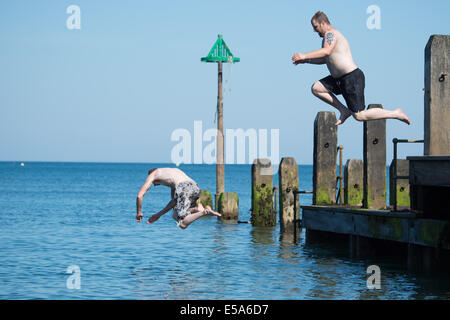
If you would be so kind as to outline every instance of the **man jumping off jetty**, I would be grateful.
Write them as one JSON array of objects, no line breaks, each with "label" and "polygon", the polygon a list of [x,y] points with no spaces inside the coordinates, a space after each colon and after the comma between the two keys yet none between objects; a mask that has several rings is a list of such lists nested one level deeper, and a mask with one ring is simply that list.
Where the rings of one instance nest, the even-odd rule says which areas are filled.
[{"label": "man jumping off jetty", "polygon": [[186,229],[191,223],[205,215],[209,214],[217,216],[222,215],[212,210],[210,206],[203,207],[201,203],[197,201],[200,196],[200,190],[198,184],[179,169],[175,168],[155,168],[148,171],[148,176],[144,184],[141,188],[137,196],[136,202],[137,210],[136,221],[140,222],[143,217],[141,209],[142,207],[143,197],[152,185],[156,186],[163,185],[171,188],[171,200],[163,209],[149,218],[147,223],[152,223],[158,220],[164,214],[168,211],[173,208],[173,218],[177,221],[177,225],[182,229]]},{"label": "man jumping off jetty", "polygon": [[[365,77],[362,71],[355,65],[347,39],[337,30],[331,25],[326,15],[319,10],[311,19],[311,23],[314,29],[323,39],[322,44],[322,48],[308,53],[295,53],[292,58],[293,64],[297,65],[305,63],[316,64],[327,64],[330,75],[314,83],[312,87],[312,93],[317,97],[334,107],[340,112],[340,116],[335,125],[343,124],[347,118],[352,115],[357,121],[364,121],[380,119],[397,119],[410,125],[410,120],[400,108],[391,111],[379,108],[373,108],[366,110],[364,97]],[[347,108],[334,96],[342,94],[346,102]]]}]

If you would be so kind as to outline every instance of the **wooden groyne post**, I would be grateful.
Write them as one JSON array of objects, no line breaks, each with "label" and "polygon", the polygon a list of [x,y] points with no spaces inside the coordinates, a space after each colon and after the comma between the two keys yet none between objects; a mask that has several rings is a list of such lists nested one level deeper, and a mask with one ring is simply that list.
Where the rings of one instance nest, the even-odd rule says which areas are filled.
[{"label": "wooden groyne post", "polygon": [[360,159],[349,159],[346,163],[344,170],[344,203],[350,206],[357,206],[361,207],[363,200],[363,161]]},{"label": "wooden groyne post", "polygon": [[198,201],[204,206],[202,207],[210,206],[212,209],[213,207],[213,205],[212,196],[210,192],[211,191],[205,190],[201,190],[199,199]]},{"label": "wooden groyne post", "polygon": [[239,198],[236,192],[224,192],[222,194],[221,192],[218,202],[218,208],[221,215],[220,219],[226,221],[233,221],[238,220],[239,212]]},{"label": "wooden groyne post", "polygon": [[294,223],[299,219],[297,211],[297,216],[294,216],[294,201],[296,201],[296,208],[299,208],[299,204],[298,195],[294,194],[294,190],[299,190],[299,176],[297,163],[293,157],[283,157],[280,163],[278,172],[279,176],[279,194],[280,208],[279,212],[280,218],[280,228],[282,232],[294,233]]},{"label": "wooden groyne post", "polygon": [[251,221],[252,225],[257,226],[272,226],[276,225],[276,212],[274,212],[273,205],[274,204],[273,197],[274,190],[273,185],[273,178],[272,165],[270,159],[255,159],[252,165],[252,198]]},{"label": "wooden groyne post", "polygon": [[337,120],[334,112],[319,112],[315,118],[314,127],[314,139],[313,162],[313,205],[319,205],[334,204],[336,201],[336,180],[337,170],[336,166],[337,154],[337,127],[335,124]]},{"label": "wooden groyne post", "polygon": [[[367,209],[385,209],[386,207],[387,190],[386,177],[386,119],[381,119],[379,120],[365,121],[363,125],[363,134],[364,138],[363,145],[363,166],[364,170],[363,207]],[[370,104],[367,109],[376,108],[382,108],[382,104]]]},{"label": "wooden groyne post", "polygon": [[450,35],[432,35],[429,40],[425,48],[425,79],[424,112],[424,156],[450,156],[450,136],[449,132],[450,114],[450,97],[448,93],[450,89],[450,66],[449,62],[450,42]]},{"label": "wooden groyne post", "polygon": [[[434,240],[438,242],[438,248],[430,248],[412,244],[408,245],[408,266],[418,266],[422,260],[425,264],[424,268],[428,269],[432,266],[438,265],[443,262],[435,259],[443,254],[442,247],[449,243],[450,235],[450,225],[448,221],[450,212],[450,202],[446,199],[450,199],[450,158],[450,99],[449,95],[450,85],[449,75],[450,71],[449,57],[450,47],[450,35],[432,35],[429,39],[425,48],[424,103],[424,157],[406,157],[409,161],[409,178],[411,202],[411,210],[424,218],[422,235],[429,241]],[[431,220],[446,224],[436,228],[432,228],[428,225]]]},{"label": "wooden groyne post", "polygon": [[450,99],[449,95],[450,85],[449,73],[450,69],[449,53],[450,49],[450,35],[431,35],[425,48],[425,83],[424,114],[424,157],[406,157],[409,161],[409,180],[411,192],[411,210],[429,218],[448,219],[450,212],[450,202],[446,200],[450,197],[450,107]]}]

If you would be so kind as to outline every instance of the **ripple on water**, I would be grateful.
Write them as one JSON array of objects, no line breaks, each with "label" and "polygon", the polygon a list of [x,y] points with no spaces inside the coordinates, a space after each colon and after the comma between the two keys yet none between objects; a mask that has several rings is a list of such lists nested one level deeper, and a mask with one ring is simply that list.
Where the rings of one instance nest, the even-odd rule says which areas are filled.
[{"label": "ripple on water", "polygon": [[[412,276],[393,258],[362,260],[349,258],[347,249],[337,244],[306,244],[304,230],[296,243],[292,237],[280,235],[279,226],[268,228],[253,227],[249,224],[222,223],[213,217],[201,219],[185,230],[178,229],[169,212],[153,225],[135,222],[135,197],[149,166],[145,164],[74,164],[40,163],[28,166],[26,171],[18,172],[0,162],[0,247],[2,254],[0,266],[0,298],[5,299],[440,299],[450,299],[450,275]],[[227,167],[227,185],[240,195],[240,220],[249,220],[251,166]],[[163,188],[151,189],[144,204],[145,219],[165,206],[170,192]],[[200,185],[213,190],[211,178],[215,173],[215,166],[186,167],[189,174],[194,174]],[[378,263],[382,271],[382,290],[369,290],[366,285],[368,265]],[[80,266],[81,290],[71,290],[66,287],[67,268],[72,265]],[[303,181],[311,181],[312,167],[305,166],[301,171]]]}]

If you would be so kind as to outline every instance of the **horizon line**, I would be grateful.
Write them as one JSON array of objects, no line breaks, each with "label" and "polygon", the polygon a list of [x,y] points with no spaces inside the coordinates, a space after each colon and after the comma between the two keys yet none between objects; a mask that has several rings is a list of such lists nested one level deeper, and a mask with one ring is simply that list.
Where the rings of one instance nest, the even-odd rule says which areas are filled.
[{"label": "horizon line", "polygon": [[[94,163],[117,164],[163,164],[172,165],[176,166],[176,164],[171,162],[143,162],[121,161],[123,162],[117,161],[68,161],[48,160],[0,160],[0,163]],[[179,166],[184,165],[212,165],[210,166],[216,165],[215,163],[211,164],[203,163],[180,163]],[[225,165],[253,165],[250,163],[239,164],[233,163],[225,163]],[[300,165],[314,165],[311,163],[302,164],[297,164]]]}]

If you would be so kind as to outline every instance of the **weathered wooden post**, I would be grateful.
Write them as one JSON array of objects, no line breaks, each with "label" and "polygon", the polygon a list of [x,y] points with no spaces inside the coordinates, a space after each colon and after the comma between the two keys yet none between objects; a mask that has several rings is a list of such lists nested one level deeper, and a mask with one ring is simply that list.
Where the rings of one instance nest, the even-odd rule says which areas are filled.
[{"label": "weathered wooden post", "polygon": [[319,112],[316,117],[314,124],[313,178],[313,205],[319,205],[334,204],[336,201],[336,171],[337,149],[337,127],[335,124],[337,120],[334,112]]},{"label": "weathered wooden post", "polygon": [[217,40],[206,57],[201,58],[201,62],[213,62],[218,63],[218,86],[217,109],[217,136],[216,153],[217,157],[216,168],[216,191],[215,198],[216,210],[219,210],[218,201],[221,194],[225,191],[224,182],[224,146],[223,123],[223,106],[222,83],[222,63],[240,62],[239,58],[233,56],[231,52],[223,40],[222,35],[219,35]]},{"label": "weathered wooden post", "polygon": [[406,157],[409,161],[409,177],[411,200],[411,210],[430,218],[448,218],[450,210],[450,202],[445,199],[450,199],[450,107],[450,80],[449,76],[450,70],[450,35],[431,35],[425,49],[425,70],[424,127],[424,157]]},{"label": "weathered wooden post", "polygon": [[276,225],[276,216],[273,210],[273,178],[272,167],[270,159],[255,159],[252,165],[252,198],[251,223],[255,226],[272,226]]},{"label": "weathered wooden post", "polygon": [[228,221],[233,220],[238,220],[239,210],[239,199],[237,193],[233,192],[225,192],[220,195],[218,202],[218,209],[221,214],[221,215],[220,219],[223,220]]},{"label": "weathered wooden post", "polygon": [[396,197],[396,205],[402,207],[410,207],[410,193],[409,180],[405,179],[397,179],[396,184],[393,178],[395,165],[397,168],[397,176],[409,176],[409,161],[404,159],[397,159],[396,164],[394,158],[390,165],[389,172],[389,176],[390,196],[389,200],[390,206],[394,206],[395,200]]},{"label": "weathered wooden post", "polygon": [[450,35],[431,35],[425,49],[425,85],[424,108],[424,155],[437,156],[446,156],[450,155],[450,136],[449,132],[450,114],[450,97],[449,93],[450,89],[450,66],[449,62],[450,52]]},{"label": "weathered wooden post", "polygon": [[202,207],[210,206],[212,209],[213,207],[213,203],[211,193],[207,190],[201,190],[199,199],[198,201],[204,206]]},{"label": "weathered wooden post", "polygon": [[[379,120],[365,121],[363,125],[364,138],[363,147],[363,154],[364,158],[363,162],[364,170],[364,188],[363,207],[369,209],[385,209],[386,207],[387,188],[386,179],[386,119],[381,119]],[[376,108],[382,108],[382,104],[370,104],[367,109]]]},{"label": "weathered wooden post", "polygon": [[[348,159],[345,168],[345,178],[344,176],[345,192],[344,198],[345,200],[345,204],[352,206],[356,206],[361,207],[363,204],[364,193],[363,192],[364,179],[363,175],[364,175],[363,161],[359,159]],[[361,254],[368,251],[368,241],[362,237],[355,235],[350,235],[349,238],[350,253],[352,257],[361,257]]]},{"label": "weathered wooden post", "polygon": [[346,163],[344,171],[344,200],[345,204],[352,206],[362,206],[363,198],[363,161],[359,159],[349,159]]},{"label": "weathered wooden post", "polygon": [[[450,164],[450,99],[449,95],[450,89],[450,81],[449,77],[450,69],[450,35],[431,35],[425,48],[425,65],[424,80],[425,84],[424,107],[424,157],[406,157],[409,161],[409,178],[411,202],[411,210],[424,218],[431,218],[425,222],[420,235],[428,240],[437,239],[442,243],[448,240],[448,230],[445,237],[439,236],[439,228],[432,228],[428,225],[432,219],[448,219],[450,211]],[[412,244],[408,244],[408,267],[412,269],[422,268],[427,272],[440,263],[435,257],[443,256],[440,248],[433,248]]]},{"label": "weathered wooden post", "polygon": [[[298,195],[294,195],[294,190],[299,190],[299,176],[297,163],[293,157],[283,157],[279,165],[279,194],[280,208],[279,212],[281,232],[286,232],[293,233],[295,220],[299,219],[299,204]],[[297,212],[297,216],[294,216],[294,201],[296,201]]]}]

